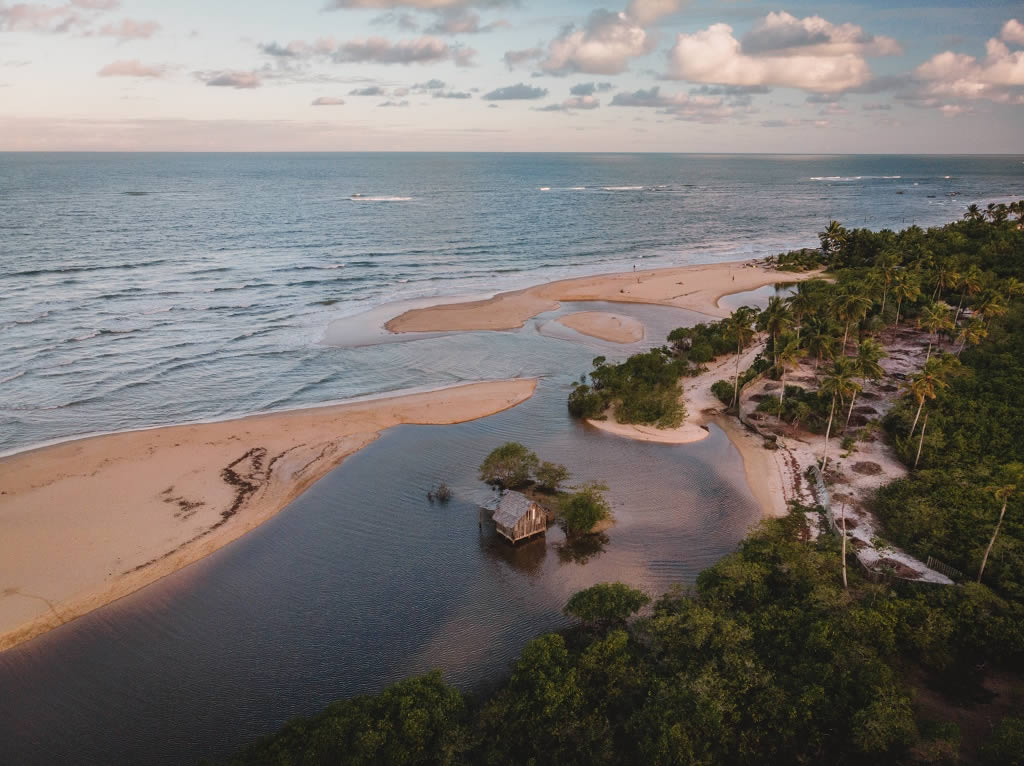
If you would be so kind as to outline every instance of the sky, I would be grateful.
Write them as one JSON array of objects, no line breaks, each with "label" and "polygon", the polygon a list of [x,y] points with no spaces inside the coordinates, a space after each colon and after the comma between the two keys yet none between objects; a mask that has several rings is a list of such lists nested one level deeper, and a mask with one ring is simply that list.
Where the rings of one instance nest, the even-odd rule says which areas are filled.
[{"label": "sky", "polygon": [[50,0],[46,2],[0,0],[0,150],[225,151],[573,151],[882,153],[1020,153],[1024,140],[1024,4],[995,0],[972,3],[925,0],[766,3],[759,0],[549,0]]}]

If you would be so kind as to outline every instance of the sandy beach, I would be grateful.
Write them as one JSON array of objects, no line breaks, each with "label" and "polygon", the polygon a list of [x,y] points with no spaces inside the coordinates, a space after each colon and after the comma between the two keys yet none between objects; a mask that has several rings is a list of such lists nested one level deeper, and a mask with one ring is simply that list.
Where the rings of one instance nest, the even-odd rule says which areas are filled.
[{"label": "sandy beach", "polygon": [[399,424],[450,424],[476,419],[514,406],[531,397],[536,385],[535,379],[515,379],[468,384],[430,392],[255,416],[224,422],[166,427],[85,438],[21,453],[0,460],[0,602],[0,651],[15,645],[147,585],[215,551],[271,517],[347,457],[376,439],[383,430]]},{"label": "sandy beach", "polygon": [[644,325],[634,318],[598,311],[583,311],[560,317],[557,322],[582,334],[608,341],[624,344],[638,342],[644,338]]},{"label": "sandy beach", "polygon": [[700,312],[716,318],[726,316],[730,313],[717,305],[723,295],[750,290],[783,281],[794,281],[816,277],[817,273],[780,272],[749,261],[743,261],[598,275],[558,281],[500,294],[485,300],[445,304],[409,310],[387,322],[384,327],[393,332],[421,332],[516,329],[537,314],[556,309],[562,301],[600,301],[665,305]]}]

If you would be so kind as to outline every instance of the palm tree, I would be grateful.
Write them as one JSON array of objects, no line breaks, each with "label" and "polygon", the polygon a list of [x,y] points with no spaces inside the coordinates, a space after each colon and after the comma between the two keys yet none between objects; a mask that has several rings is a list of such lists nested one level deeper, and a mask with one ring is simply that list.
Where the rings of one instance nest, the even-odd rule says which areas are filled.
[{"label": "palm tree", "polygon": [[1000,223],[1006,220],[1008,213],[1008,207],[1004,204],[989,203],[986,207],[986,211],[989,218],[993,223]]},{"label": "palm tree", "polygon": [[932,297],[932,301],[936,300],[941,291],[946,289],[952,284],[956,283],[958,276],[952,265],[946,262],[941,262],[935,269],[933,273],[935,281],[935,285]]},{"label": "palm tree", "polygon": [[912,377],[910,382],[907,386],[907,391],[917,401],[918,406],[910,434],[911,438],[914,433],[926,399],[935,399],[938,391],[949,386],[944,377],[946,372],[945,365],[938,359],[926,361],[922,369]]},{"label": "palm tree", "polygon": [[1002,505],[999,517],[991,539],[983,556],[977,579],[980,584],[988,558],[997,537],[1009,500],[1019,490],[1024,487],[1024,464],[1013,462],[1003,467],[1002,471],[1001,484],[987,488]]},{"label": "palm tree", "polygon": [[976,265],[972,265],[965,273],[961,275],[958,284],[962,290],[956,313],[954,319],[954,323],[958,322],[965,298],[976,294],[981,290],[982,273]]},{"label": "palm tree", "polygon": [[976,345],[982,341],[987,335],[987,331],[984,326],[984,322],[980,320],[976,319],[961,327],[956,337],[956,342],[960,344],[956,352],[958,358],[966,345]]},{"label": "palm tree", "polygon": [[831,357],[835,354],[837,341],[833,334],[828,322],[820,317],[812,317],[808,324],[808,333],[805,339],[805,343],[809,352],[815,356],[814,370],[816,374],[820,362],[825,357]]},{"label": "palm tree", "polygon": [[842,403],[848,395],[855,395],[860,389],[860,385],[853,380],[854,373],[852,360],[844,356],[839,356],[833,362],[833,367],[829,374],[824,378],[819,392],[831,396],[830,414],[825,437],[825,442],[822,460],[822,471],[824,471],[827,465],[829,440],[837,399]]},{"label": "palm tree", "polygon": [[1024,282],[1014,277],[1009,277],[1003,282],[1002,287],[1007,299],[1022,295],[1024,295]]},{"label": "palm tree", "polygon": [[871,299],[867,296],[853,287],[848,287],[835,295],[832,302],[832,307],[837,317],[846,323],[841,350],[845,355],[848,339],[850,324],[855,321],[859,322],[866,315],[872,304]]},{"label": "palm tree", "polygon": [[900,261],[899,257],[895,252],[890,250],[883,253],[875,260],[875,266],[874,270],[877,275],[877,279],[883,288],[880,313],[884,315],[884,311],[886,306],[887,293],[896,275]]},{"label": "palm tree", "polygon": [[964,219],[974,222],[984,221],[984,213],[979,208],[977,204],[970,204],[964,214]]},{"label": "palm tree", "polygon": [[779,397],[779,417],[781,420],[785,388],[785,376],[787,366],[797,361],[801,354],[800,343],[795,339],[791,339],[776,353],[776,363],[781,369],[780,381],[781,381]]},{"label": "palm tree", "polygon": [[[884,370],[878,362],[887,355],[879,342],[869,338],[859,342],[857,356],[853,358],[854,371],[861,377],[861,391],[869,379],[876,381],[884,376]],[[856,396],[856,392],[851,399],[845,426],[848,427],[851,418]]]},{"label": "palm tree", "polygon": [[819,239],[821,243],[821,248],[827,262],[832,263],[834,256],[840,252],[847,239],[847,230],[834,220],[830,222],[825,231],[819,233]]},{"label": "palm tree", "polygon": [[739,389],[738,385],[740,357],[743,349],[750,341],[755,333],[751,326],[756,314],[755,310],[746,305],[737,309],[725,320],[727,329],[730,334],[734,334],[737,340],[736,365],[734,384],[734,396],[731,406],[738,406]]},{"label": "palm tree", "polygon": [[814,290],[813,286],[821,283],[815,281],[802,281],[797,284],[794,292],[787,300],[791,312],[796,322],[796,336],[799,341],[803,319],[817,309],[820,303],[819,296]]},{"label": "palm tree", "polygon": [[1007,305],[1002,296],[993,290],[989,290],[982,294],[975,307],[975,311],[982,315],[986,326],[992,317],[1001,316],[1007,313],[1008,309]]},{"label": "palm tree", "polygon": [[757,324],[758,329],[769,331],[772,340],[773,358],[774,365],[778,366],[778,358],[776,346],[779,333],[791,326],[793,319],[793,314],[788,304],[777,296],[771,296],[767,306],[758,317]]},{"label": "palm tree", "polygon": [[916,273],[901,271],[896,276],[894,282],[893,291],[898,300],[897,314],[896,315],[895,326],[898,327],[902,304],[906,300],[916,300],[920,295],[920,288]]},{"label": "palm tree", "polygon": [[[919,328],[925,330],[934,336],[934,342],[938,345],[938,336],[940,331],[951,329],[953,328],[953,322],[948,317],[946,309],[936,303],[932,303],[923,309],[917,321]],[[932,345],[932,338],[929,338],[929,342],[926,357],[926,362],[930,357],[930,353]]]}]

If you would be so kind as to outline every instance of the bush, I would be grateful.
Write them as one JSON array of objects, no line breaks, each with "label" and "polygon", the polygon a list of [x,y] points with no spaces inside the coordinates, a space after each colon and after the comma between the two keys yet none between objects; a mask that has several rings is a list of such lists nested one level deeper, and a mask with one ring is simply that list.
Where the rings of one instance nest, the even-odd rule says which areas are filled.
[{"label": "bush", "polygon": [[574,594],[570,599],[564,609],[564,613],[587,623],[608,625],[615,623],[623,623],[632,615],[648,604],[651,599],[643,592],[621,583],[601,583]]},{"label": "bush", "polygon": [[566,466],[545,461],[540,464],[536,472],[536,477],[538,485],[542,488],[550,492],[554,492],[558,490],[560,484],[568,480],[570,474]]},{"label": "bush", "polygon": [[1009,716],[1002,719],[991,736],[981,749],[981,761],[988,766],[1024,766],[1024,719]]},{"label": "bush", "polygon": [[724,380],[720,380],[711,385],[711,391],[726,405],[731,405],[734,397],[734,386],[732,382]]},{"label": "bush", "polygon": [[526,484],[530,479],[531,474],[537,469],[539,461],[537,455],[522,444],[515,442],[509,442],[493,450],[486,458],[480,466],[480,477],[483,481],[506,488],[512,488]]},{"label": "bush", "polygon": [[566,498],[560,504],[561,515],[568,535],[587,534],[599,522],[609,518],[611,514],[610,506],[602,493],[603,486],[594,484],[588,484]]},{"label": "bush", "polygon": [[703,364],[713,360],[715,355],[712,346],[706,342],[692,347],[688,355],[688,360],[696,364]]},{"label": "bush", "polygon": [[592,418],[602,414],[606,407],[603,397],[586,384],[577,384],[569,395],[568,402],[568,409],[571,416],[579,418]]}]

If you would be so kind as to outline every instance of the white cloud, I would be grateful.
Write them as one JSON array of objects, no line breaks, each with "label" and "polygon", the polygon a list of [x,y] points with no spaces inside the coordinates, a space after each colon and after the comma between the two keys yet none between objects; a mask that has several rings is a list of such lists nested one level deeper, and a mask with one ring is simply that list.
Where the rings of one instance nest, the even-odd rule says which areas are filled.
[{"label": "white cloud", "polygon": [[629,59],[650,53],[654,46],[654,41],[640,25],[624,12],[616,13],[601,9],[593,11],[583,27],[570,27],[549,44],[546,57],[540,67],[548,73],[559,74],[578,72],[597,74],[618,74],[626,69]]},{"label": "white cloud", "polygon": [[555,112],[563,112],[570,113],[580,110],[592,110],[600,107],[600,100],[592,95],[583,95],[579,96],[572,96],[560,103],[551,104],[540,108],[536,111]]},{"label": "white cloud", "polygon": [[313,106],[337,106],[344,105],[345,101],[343,99],[335,97],[318,97],[310,104]]},{"label": "white cloud", "polygon": [[817,16],[801,20],[784,13],[772,13],[756,26],[742,45],[728,24],[718,23],[692,34],[679,34],[670,54],[669,77],[693,82],[743,86],[767,85],[797,88],[820,93],[838,92],[862,86],[871,79],[871,71],[864,57],[868,55],[885,55],[898,52],[900,46],[888,38],[871,37],[854,25],[833,25]]},{"label": "white cloud", "polygon": [[236,89],[251,89],[259,87],[262,83],[260,76],[257,72],[250,72],[227,70],[218,70],[195,73],[196,77],[210,87],[228,87]]},{"label": "white cloud", "polygon": [[331,0],[327,5],[327,10],[353,9],[389,9],[401,7],[429,10],[469,7],[488,7],[509,4],[498,0]]},{"label": "white cloud", "polygon": [[[1024,92],[1024,50],[1011,51],[1005,42],[997,38],[987,40],[985,58],[980,60],[974,56],[947,51],[936,55],[916,68],[913,76],[922,85],[918,98],[953,98],[970,100],[983,99],[1006,103],[1021,103]],[[1024,34],[1024,26],[1012,20],[1004,25],[1001,33],[1004,39],[1012,40],[1019,29]]]},{"label": "white cloud", "polygon": [[1011,19],[1006,22],[1002,28],[1000,36],[1006,42],[1020,45],[1024,45],[1024,25],[1016,19]]},{"label": "white cloud", "polygon": [[525,100],[542,98],[549,93],[547,89],[528,85],[523,83],[501,87],[491,91],[483,96],[483,99],[492,101],[503,100]]},{"label": "white cloud", "polygon": [[153,65],[144,65],[139,60],[121,60],[115,61],[101,68],[97,74],[101,77],[125,77],[148,78],[158,78],[163,77],[167,70],[165,66]]},{"label": "white cloud", "polygon": [[160,24],[154,21],[138,21],[131,19],[123,19],[119,24],[106,24],[96,33],[101,36],[115,37],[122,40],[151,38],[160,28]]},{"label": "white cloud", "polygon": [[626,10],[626,15],[642,26],[646,26],[663,17],[677,12],[686,4],[687,0],[631,0]]}]

